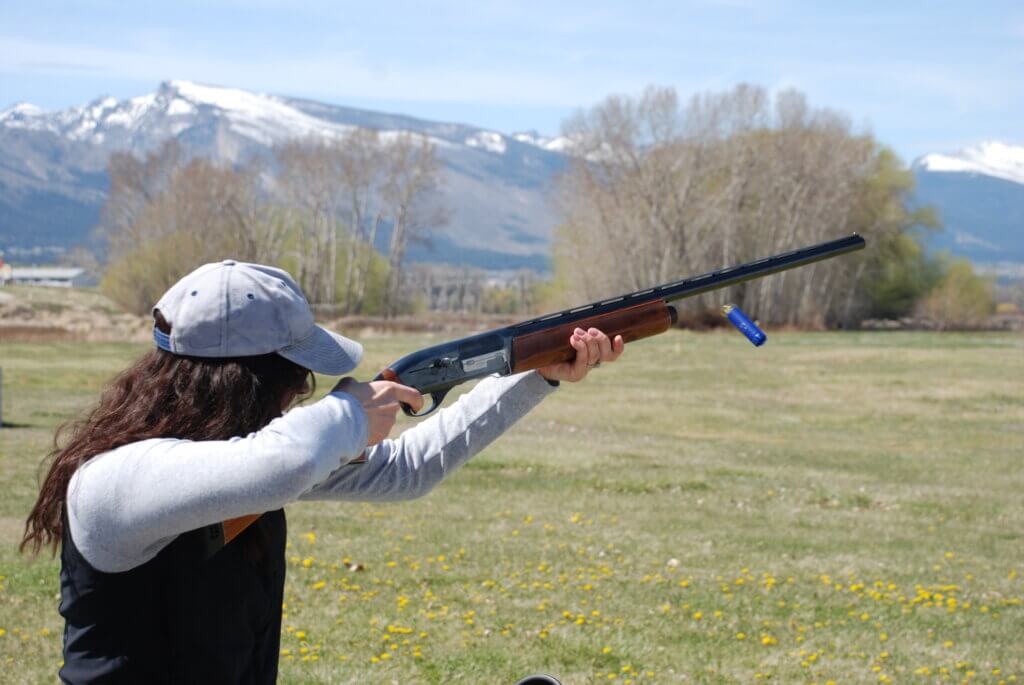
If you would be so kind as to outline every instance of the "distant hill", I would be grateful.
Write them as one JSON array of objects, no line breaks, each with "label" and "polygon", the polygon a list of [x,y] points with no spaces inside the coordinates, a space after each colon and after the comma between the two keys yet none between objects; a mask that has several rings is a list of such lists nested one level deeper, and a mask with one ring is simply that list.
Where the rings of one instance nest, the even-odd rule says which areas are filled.
[{"label": "distant hill", "polygon": [[127,100],[100,98],[86,105],[49,113],[24,103],[0,111],[0,249],[25,249],[88,243],[107,190],[106,161],[114,151],[147,152],[169,137],[176,137],[192,154],[232,164],[268,153],[273,145],[292,138],[337,137],[357,126],[388,132],[410,131],[431,137],[444,164],[443,201],[453,212],[451,225],[433,238],[431,247],[417,247],[412,259],[475,265],[491,268],[547,267],[551,231],[556,220],[548,196],[554,178],[565,165],[564,139],[546,139],[530,133],[507,135],[467,125],[427,121],[405,116],[342,107],[301,99],[274,96],[173,80],[162,84],[156,92]]},{"label": "distant hill", "polygon": [[1024,264],[1024,148],[991,142],[950,155],[940,154],[927,155],[915,161],[913,168],[917,183],[915,194],[917,204],[936,206],[945,229],[928,237],[929,245],[936,249],[944,249],[982,264],[1006,262]]}]

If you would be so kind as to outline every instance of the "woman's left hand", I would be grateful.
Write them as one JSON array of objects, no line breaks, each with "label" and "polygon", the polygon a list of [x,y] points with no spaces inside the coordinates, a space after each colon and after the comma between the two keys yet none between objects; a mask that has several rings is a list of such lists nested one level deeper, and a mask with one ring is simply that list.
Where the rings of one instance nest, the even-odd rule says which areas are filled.
[{"label": "woman's left hand", "polygon": [[548,380],[557,381],[577,382],[585,378],[589,370],[603,363],[608,363],[616,361],[624,350],[624,340],[620,334],[611,341],[606,334],[595,328],[587,330],[576,328],[570,339],[570,344],[576,351],[576,358],[572,361],[555,364],[537,369],[539,373]]}]

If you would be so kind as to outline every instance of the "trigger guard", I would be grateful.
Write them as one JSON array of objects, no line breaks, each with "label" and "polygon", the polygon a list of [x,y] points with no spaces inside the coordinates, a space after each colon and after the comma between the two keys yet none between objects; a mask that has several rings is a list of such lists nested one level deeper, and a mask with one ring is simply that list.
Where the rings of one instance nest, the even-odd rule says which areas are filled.
[{"label": "trigger guard", "polygon": [[413,412],[412,407],[404,402],[400,403],[403,413],[408,416],[418,418],[427,416],[437,409],[443,401],[450,390],[446,390],[431,392],[430,395],[432,403],[427,409],[419,413]]}]

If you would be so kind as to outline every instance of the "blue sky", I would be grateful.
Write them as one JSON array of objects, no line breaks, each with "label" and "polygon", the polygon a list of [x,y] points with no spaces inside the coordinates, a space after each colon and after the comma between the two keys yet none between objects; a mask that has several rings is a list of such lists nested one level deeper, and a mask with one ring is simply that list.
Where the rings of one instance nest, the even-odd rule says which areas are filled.
[{"label": "blue sky", "polygon": [[64,3],[0,0],[0,108],[23,100],[51,109],[81,104],[103,94],[125,97],[151,92],[162,79],[186,79],[483,126],[506,132],[532,129],[554,135],[565,116],[612,93],[637,94],[647,84],[675,86],[682,95],[728,88],[743,80],[775,90],[793,86],[805,92],[813,104],[843,110],[858,128],[870,130],[908,160],[928,151],[950,151],[988,138],[1024,145],[1024,2],[803,2],[779,0],[681,0],[674,2],[418,2],[288,2],[284,0],[180,0],[174,3],[81,1]]}]

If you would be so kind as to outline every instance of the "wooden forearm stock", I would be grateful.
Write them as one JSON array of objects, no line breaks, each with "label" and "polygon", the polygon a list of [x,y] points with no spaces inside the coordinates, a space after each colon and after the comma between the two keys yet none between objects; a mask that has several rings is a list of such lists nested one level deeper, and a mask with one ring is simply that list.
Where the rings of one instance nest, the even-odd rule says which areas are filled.
[{"label": "wooden forearm stock", "polygon": [[625,342],[630,342],[662,333],[668,330],[676,319],[676,310],[661,300],[645,303],[606,314],[590,317],[550,329],[527,334],[514,339],[512,345],[513,366],[512,371],[516,373],[544,367],[556,363],[570,361],[575,357],[575,350],[568,342],[575,328],[588,329],[592,327],[599,329],[611,339],[618,335],[622,336]]}]

